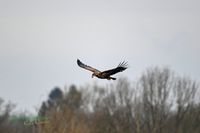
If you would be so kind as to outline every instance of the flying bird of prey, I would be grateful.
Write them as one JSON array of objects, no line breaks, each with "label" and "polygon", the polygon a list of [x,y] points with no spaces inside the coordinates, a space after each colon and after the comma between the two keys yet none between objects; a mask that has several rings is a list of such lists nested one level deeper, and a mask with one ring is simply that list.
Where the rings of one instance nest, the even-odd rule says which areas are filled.
[{"label": "flying bird of prey", "polygon": [[96,78],[111,80],[109,79],[116,80],[116,78],[110,76],[115,74],[117,74],[115,73],[121,72],[127,69],[128,68],[127,66],[127,62],[122,62],[115,68],[109,70],[101,71],[98,70],[90,66],[86,65],[83,63],[78,59],[77,60],[78,67],[79,65],[80,67],[90,71],[93,72],[92,77],[93,79],[93,75],[94,76],[98,77]]}]

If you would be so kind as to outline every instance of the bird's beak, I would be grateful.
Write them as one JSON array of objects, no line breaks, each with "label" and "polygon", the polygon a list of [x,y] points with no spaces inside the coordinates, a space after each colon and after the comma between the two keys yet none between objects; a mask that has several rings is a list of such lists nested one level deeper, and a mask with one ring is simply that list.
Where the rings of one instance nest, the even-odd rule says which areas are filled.
[{"label": "bird's beak", "polygon": [[92,79],[94,75],[92,73]]}]

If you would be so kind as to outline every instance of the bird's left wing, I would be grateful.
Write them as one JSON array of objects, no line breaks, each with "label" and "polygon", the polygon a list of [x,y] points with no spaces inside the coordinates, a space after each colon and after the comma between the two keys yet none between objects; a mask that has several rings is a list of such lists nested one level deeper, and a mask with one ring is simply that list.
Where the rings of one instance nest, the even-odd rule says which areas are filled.
[{"label": "bird's left wing", "polygon": [[83,63],[78,59],[77,60],[78,67],[79,65],[80,67],[90,71],[93,72],[100,72],[100,71],[90,66],[86,65]]},{"label": "bird's left wing", "polygon": [[107,76],[113,75],[119,72],[121,72],[127,69],[128,67],[127,66],[127,62],[123,62],[119,64],[116,68],[108,70],[102,72],[103,75],[109,75]]}]

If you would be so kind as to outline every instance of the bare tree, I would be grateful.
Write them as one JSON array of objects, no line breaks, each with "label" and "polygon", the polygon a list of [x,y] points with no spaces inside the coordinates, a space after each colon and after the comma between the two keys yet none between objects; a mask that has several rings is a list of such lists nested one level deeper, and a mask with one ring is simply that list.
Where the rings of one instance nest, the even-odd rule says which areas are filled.
[{"label": "bare tree", "polygon": [[187,124],[188,129],[183,129],[189,121],[199,121],[194,119],[194,114],[198,118],[199,114],[195,113],[189,114],[189,110],[196,105],[195,103],[199,103],[199,101],[197,102],[197,93],[198,87],[195,81],[193,81],[188,78],[176,76],[167,68],[159,69],[161,68],[151,68],[146,71],[142,76],[136,87],[138,90],[142,90],[140,94],[142,96],[134,102],[136,107],[134,110],[137,128],[137,132],[145,132],[158,133],[173,132],[177,133],[186,131],[189,132],[194,132],[191,127],[191,124]]},{"label": "bare tree", "polygon": [[[184,124],[186,121],[187,114],[192,107],[195,103],[196,95],[198,88],[198,87],[195,81],[191,81],[189,78],[185,78],[177,77],[176,80],[176,82],[173,95],[174,94],[176,110],[175,121],[175,130],[174,132],[176,133],[185,131],[186,132],[189,128],[188,126],[190,126],[192,125],[188,123],[187,125]],[[183,128],[186,126],[188,127],[187,129],[185,129]],[[193,121],[193,119],[188,120],[191,121]],[[193,115],[192,113],[191,115]],[[197,115],[196,117],[198,117]],[[192,118],[191,116],[190,118]]]},{"label": "bare tree", "polygon": [[142,108],[139,114],[142,116],[138,116],[138,112],[136,112],[136,116],[140,118],[140,126],[143,126],[143,128],[139,127],[139,129],[145,129],[147,133],[148,132],[157,133],[157,132],[161,133],[163,132],[163,128],[165,125],[167,121],[171,105],[170,101],[170,94],[173,84],[173,74],[168,70],[170,69],[165,68],[163,69],[156,68],[152,69],[148,69],[142,76],[137,86],[137,89],[141,89],[142,90],[141,95],[141,99],[139,103],[140,104],[142,104],[138,107]]}]

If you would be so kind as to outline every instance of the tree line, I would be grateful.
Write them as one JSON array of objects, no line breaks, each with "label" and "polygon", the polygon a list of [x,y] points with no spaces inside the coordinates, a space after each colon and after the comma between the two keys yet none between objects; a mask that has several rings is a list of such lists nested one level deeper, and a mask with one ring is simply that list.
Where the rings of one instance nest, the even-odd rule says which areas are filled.
[{"label": "tree line", "polygon": [[3,133],[76,133],[200,133],[200,98],[199,96],[200,90],[197,82],[187,77],[177,75],[168,68],[160,68],[156,67],[154,68],[150,68],[145,71],[137,81],[131,82],[126,78],[122,78],[113,83],[102,86],[96,84],[79,87],[72,85],[64,89],[57,87],[52,89],[47,100],[42,103],[40,108],[38,111],[38,115],[49,119],[47,123],[35,124],[28,126],[24,126],[24,120],[13,122],[9,120],[11,112],[13,108],[12,104],[2,105],[3,101],[1,98],[0,103],[0,132]]}]

